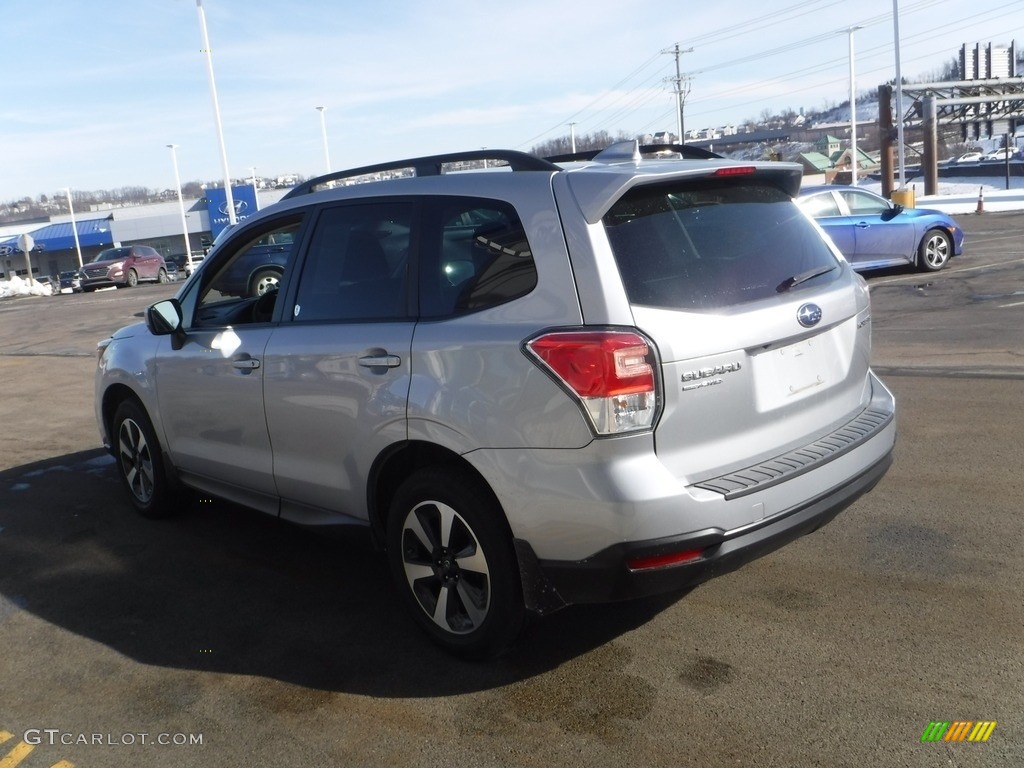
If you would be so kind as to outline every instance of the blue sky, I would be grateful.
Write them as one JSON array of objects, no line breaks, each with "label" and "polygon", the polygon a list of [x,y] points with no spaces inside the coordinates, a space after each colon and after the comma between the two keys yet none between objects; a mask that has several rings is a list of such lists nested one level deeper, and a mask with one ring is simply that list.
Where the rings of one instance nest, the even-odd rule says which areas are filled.
[{"label": "blue sky", "polygon": [[[677,43],[694,51],[682,55],[682,70],[693,77],[685,111],[687,127],[726,125],[789,108],[817,108],[849,98],[848,28],[855,25],[857,92],[871,91],[894,74],[892,0],[725,0],[719,2],[518,0],[514,3],[447,0],[203,0],[231,175],[318,174],[325,166],[318,105],[324,105],[332,168],[338,169],[401,157],[487,147],[522,149],[569,132],[569,121],[578,133],[675,130],[676,120],[669,78],[675,74],[673,57],[659,53]],[[182,181],[222,177],[196,0],[2,0],[0,14],[6,74],[0,81],[0,201],[52,193],[65,187],[90,190],[136,186],[172,188],[174,180],[169,144],[175,142]],[[899,0],[903,74],[913,79],[939,70],[966,43],[1006,45],[1024,34],[1024,3],[1019,0]]]}]

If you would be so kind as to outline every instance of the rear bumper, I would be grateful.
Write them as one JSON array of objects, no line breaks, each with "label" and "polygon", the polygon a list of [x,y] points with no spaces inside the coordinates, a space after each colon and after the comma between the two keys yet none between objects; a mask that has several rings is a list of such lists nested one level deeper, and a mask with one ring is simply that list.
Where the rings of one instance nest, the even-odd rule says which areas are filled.
[{"label": "rear bumper", "polygon": [[[523,585],[528,607],[542,614],[569,604],[617,601],[682,590],[739,568],[828,523],[840,512],[874,487],[887,471],[892,461],[891,449],[879,460],[857,475],[813,500],[787,511],[735,530],[709,529],[661,539],[615,544],[581,561],[537,560],[527,542],[515,542],[522,567]],[[637,560],[700,549],[700,558],[680,565],[635,569],[628,564]]]}]

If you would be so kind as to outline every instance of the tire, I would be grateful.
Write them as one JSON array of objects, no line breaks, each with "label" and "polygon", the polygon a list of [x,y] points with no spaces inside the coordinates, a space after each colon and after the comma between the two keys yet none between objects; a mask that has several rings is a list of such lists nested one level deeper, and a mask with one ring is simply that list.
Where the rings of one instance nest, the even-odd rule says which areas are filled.
[{"label": "tire", "polygon": [[415,472],[398,488],[389,512],[387,538],[388,557],[394,581],[420,627],[442,648],[457,656],[470,659],[492,658],[511,646],[522,631],[525,615],[518,564],[504,514],[490,490],[471,473],[449,469],[425,469]]},{"label": "tire", "polygon": [[252,279],[250,286],[250,296],[261,296],[269,290],[278,288],[281,276],[280,273],[274,270],[261,270]]},{"label": "tire", "polygon": [[158,283],[165,284],[169,282],[167,273],[165,269],[161,268],[158,274]]},{"label": "tire", "polygon": [[919,246],[918,253],[918,266],[922,271],[931,272],[938,271],[945,267],[953,253],[952,241],[947,233],[939,229],[931,229],[926,233]]},{"label": "tire", "polygon": [[129,493],[130,500],[138,512],[145,517],[157,519],[170,516],[176,511],[171,492],[164,470],[162,452],[151,423],[143,408],[135,400],[125,400],[117,408],[112,424],[112,439],[119,476]]},{"label": "tire", "polygon": [[126,286],[133,288],[138,285],[138,275],[134,269],[130,269],[127,276],[126,281]]}]

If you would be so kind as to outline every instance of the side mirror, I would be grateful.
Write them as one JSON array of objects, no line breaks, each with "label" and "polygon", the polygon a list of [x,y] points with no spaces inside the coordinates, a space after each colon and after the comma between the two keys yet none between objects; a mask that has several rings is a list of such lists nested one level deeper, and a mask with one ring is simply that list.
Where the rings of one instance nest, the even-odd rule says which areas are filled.
[{"label": "side mirror", "polygon": [[882,214],[883,221],[890,221],[905,210],[904,206],[895,202],[890,209]]},{"label": "side mirror", "polygon": [[150,332],[156,336],[169,335],[173,336],[172,345],[173,349],[180,349],[184,342],[185,336],[183,328],[183,316],[181,306],[177,299],[172,298],[157,303],[146,309],[145,316],[146,325]]},{"label": "side mirror", "polygon": [[181,329],[183,318],[181,307],[176,299],[169,299],[150,306],[146,311],[145,318],[147,326],[153,335],[169,335]]}]

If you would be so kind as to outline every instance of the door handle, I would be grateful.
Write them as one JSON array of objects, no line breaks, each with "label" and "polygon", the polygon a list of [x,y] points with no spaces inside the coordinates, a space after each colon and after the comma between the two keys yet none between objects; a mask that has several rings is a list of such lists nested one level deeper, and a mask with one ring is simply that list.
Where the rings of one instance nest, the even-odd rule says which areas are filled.
[{"label": "door handle", "polygon": [[260,367],[260,363],[259,359],[249,358],[232,361],[232,366],[236,369],[244,371],[249,371],[257,369]]},{"label": "door handle", "polygon": [[372,355],[364,356],[359,358],[359,364],[364,367],[372,368],[377,367],[395,368],[401,365],[401,358],[395,355],[384,354],[380,355]]}]

